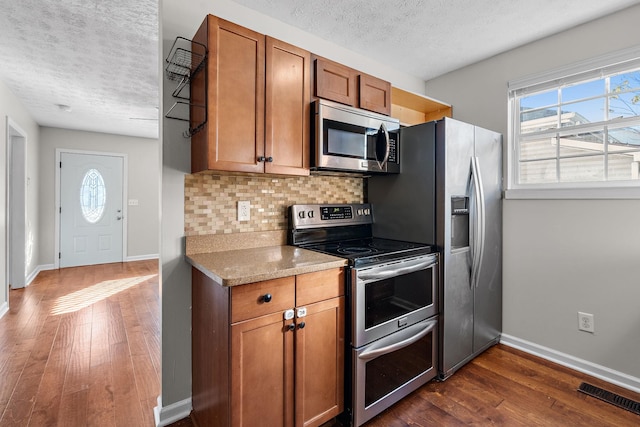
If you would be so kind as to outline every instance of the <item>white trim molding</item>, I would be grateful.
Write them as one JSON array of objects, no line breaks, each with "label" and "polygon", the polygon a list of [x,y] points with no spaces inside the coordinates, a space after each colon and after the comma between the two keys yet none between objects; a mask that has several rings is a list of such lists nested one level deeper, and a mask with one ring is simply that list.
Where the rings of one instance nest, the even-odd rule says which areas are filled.
[{"label": "white trim molding", "polygon": [[27,277],[25,286],[29,286],[41,271],[56,269],[54,268],[56,267],[52,264],[47,264],[45,265],[38,265]]},{"label": "white trim molding", "polygon": [[154,409],[154,415],[156,427],[163,427],[180,420],[188,417],[192,409],[192,399],[188,398],[174,403],[164,407],[162,405],[162,396],[160,395],[157,399],[158,404]]},{"label": "white trim molding", "polygon": [[640,379],[618,371],[573,356],[562,352],[546,347],[506,334],[502,334],[500,343],[561,365],[630,390],[640,394]]},{"label": "white trim molding", "polygon": [[124,261],[125,262],[140,261],[156,259],[159,259],[159,254],[149,254],[145,255],[127,256]]},{"label": "white trim molding", "polygon": [[2,318],[9,310],[9,306],[8,302],[4,301],[0,305],[0,318]]}]

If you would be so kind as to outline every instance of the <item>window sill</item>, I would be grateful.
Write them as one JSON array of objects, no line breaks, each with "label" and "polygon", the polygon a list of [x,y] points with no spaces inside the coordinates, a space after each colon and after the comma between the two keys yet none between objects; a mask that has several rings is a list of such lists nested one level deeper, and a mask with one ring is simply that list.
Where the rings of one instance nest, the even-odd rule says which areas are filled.
[{"label": "window sill", "polygon": [[640,199],[640,187],[635,186],[633,187],[617,187],[585,188],[567,188],[545,189],[510,189],[504,191],[504,199],[510,200],[541,200],[545,199],[556,200],[604,199]]}]

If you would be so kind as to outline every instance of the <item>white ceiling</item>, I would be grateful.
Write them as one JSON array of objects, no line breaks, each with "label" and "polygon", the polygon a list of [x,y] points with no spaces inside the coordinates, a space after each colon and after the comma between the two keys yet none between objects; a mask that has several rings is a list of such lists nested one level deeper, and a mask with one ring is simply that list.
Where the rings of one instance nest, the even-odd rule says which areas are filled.
[{"label": "white ceiling", "polygon": [[[0,79],[22,102],[39,125],[154,138],[158,138],[158,0],[0,0]],[[426,80],[524,44],[636,4],[638,0],[316,0],[233,0],[238,3],[304,30],[317,36]],[[63,112],[57,104],[70,105],[71,112]]]},{"label": "white ceiling", "polygon": [[[0,0],[0,79],[20,99],[37,123],[47,126],[153,138],[158,138],[158,0]],[[63,112],[56,104],[70,105],[71,112]]]}]

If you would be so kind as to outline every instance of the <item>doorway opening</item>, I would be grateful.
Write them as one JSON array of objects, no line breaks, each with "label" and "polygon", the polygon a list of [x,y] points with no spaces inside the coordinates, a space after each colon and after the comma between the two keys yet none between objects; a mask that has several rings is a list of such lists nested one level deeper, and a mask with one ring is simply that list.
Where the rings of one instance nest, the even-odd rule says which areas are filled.
[{"label": "doorway opening", "polygon": [[27,181],[26,160],[27,134],[12,119],[6,116],[6,145],[7,149],[6,160],[7,199],[6,204],[6,285],[3,291],[3,297],[0,303],[0,317],[9,310],[9,289],[14,288],[22,288],[26,285],[27,265],[31,261],[27,259],[33,254],[28,253],[27,232],[28,234],[26,201],[27,197]]}]

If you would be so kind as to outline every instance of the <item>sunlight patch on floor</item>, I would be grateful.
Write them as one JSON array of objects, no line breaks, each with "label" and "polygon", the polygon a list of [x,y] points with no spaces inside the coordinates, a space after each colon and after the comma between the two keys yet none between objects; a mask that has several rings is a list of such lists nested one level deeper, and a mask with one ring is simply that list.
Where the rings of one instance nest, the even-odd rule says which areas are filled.
[{"label": "sunlight patch on floor", "polygon": [[140,276],[104,281],[58,298],[52,307],[51,314],[58,315],[74,312],[80,310],[108,297],[153,278],[158,274],[153,275]]}]

